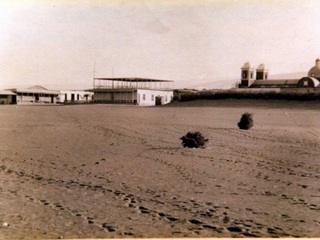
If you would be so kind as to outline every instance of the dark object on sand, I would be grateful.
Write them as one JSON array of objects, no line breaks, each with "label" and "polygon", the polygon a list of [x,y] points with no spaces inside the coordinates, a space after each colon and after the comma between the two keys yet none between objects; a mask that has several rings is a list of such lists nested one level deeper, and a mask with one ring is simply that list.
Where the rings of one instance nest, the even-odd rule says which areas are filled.
[{"label": "dark object on sand", "polygon": [[253,119],[252,114],[247,112],[248,113],[244,113],[241,118],[239,124],[238,122],[238,127],[241,129],[245,130],[249,130],[253,125]]},{"label": "dark object on sand", "polygon": [[208,139],[205,139],[201,133],[197,131],[198,132],[188,132],[185,136],[181,137],[183,147],[194,148],[205,148],[205,145],[207,141],[208,143]]}]

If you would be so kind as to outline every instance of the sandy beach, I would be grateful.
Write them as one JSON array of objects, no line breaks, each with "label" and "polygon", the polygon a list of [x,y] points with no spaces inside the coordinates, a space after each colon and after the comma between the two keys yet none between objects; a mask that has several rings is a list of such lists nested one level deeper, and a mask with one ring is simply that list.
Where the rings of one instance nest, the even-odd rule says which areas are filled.
[{"label": "sandy beach", "polygon": [[[116,105],[25,106],[0,106],[0,239],[102,238],[197,237],[320,237],[320,104],[310,102],[260,101],[241,101],[221,100],[179,103],[158,107],[147,107]],[[205,149],[191,149],[182,147],[180,138],[189,131],[200,131],[209,141]],[[248,131],[238,129],[237,124],[244,112],[253,113],[254,127]]]}]

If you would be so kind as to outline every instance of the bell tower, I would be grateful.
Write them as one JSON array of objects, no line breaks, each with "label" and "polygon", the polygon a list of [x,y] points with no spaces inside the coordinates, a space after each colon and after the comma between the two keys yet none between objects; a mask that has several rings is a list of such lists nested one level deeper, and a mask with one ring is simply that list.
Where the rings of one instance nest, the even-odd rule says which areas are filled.
[{"label": "bell tower", "polygon": [[247,87],[251,87],[250,86],[254,81],[254,68],[251,67],[249,62],[247,62],[242,66],[241,71],[241,86],[239,86],[243,88]]},{"label": "bell tower", "polygon": [[256,70],[256,80],[267,80],[268,78],[268,71],[265,67],[264,64],[260,64]]}]

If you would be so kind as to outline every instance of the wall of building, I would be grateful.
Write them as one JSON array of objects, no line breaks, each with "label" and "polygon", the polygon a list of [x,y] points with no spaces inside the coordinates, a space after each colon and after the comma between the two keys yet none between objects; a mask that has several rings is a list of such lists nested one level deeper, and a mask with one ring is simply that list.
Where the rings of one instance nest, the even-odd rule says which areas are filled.
[{"label": "wall of building", "polygon": [[[252,93],[257,94],[274,93],[278,93],[282,90],[279,88],[233,88],[235,89],[231,89],[230,92],[235,93],[248,93],[248,94]],[[229,91],[227,90],[222,90],[225,91]]]},{"label": "wall of building", "polygon": [[166,91],[154,90],[150,90],[138,89],[137,94],[137,101],[138,105],[145,106],[152,106],[156,105],[156,99],[157,97],[161,97],[161,105],[170,103],[173,99],[173,91]]},{"label": "wall of building", "polygon": [[29,93],[17,93],[17,103],[20,104],[40,103],[56,103],[57,101],[57,95],[36,94]]},{"label": "wall of building", "polygon": [[126,103],[133,104],[136,102],[137,98],[137,96],[136,91],[119,91],[109,90],[111,91],[106,90],[105,92],[95,92],[94,97],[94,101],[100,103]]},{"label": "wall of building", "polygon": [[320,88],[293,88],[289,89],[281,89],[281,93],[288,94],[306,94],[311,93],[320,94]]},{"label": "wall of building", "polygon": [[138,89],[134,91],[123,91],[105,90],[105,92],[95,92],[94,97],[94,101],[98,103],[116,103],[131,104],[135,104],[143,106],[152,106],[156,105],[156,100],[158,96],[160,100],[159,100],[161,104],[166,104],[171,102],[173,98],[173,91],[155,90],[142,89]]},{"label": "wall of building", "polygon": [[[256,88],[236,89],[237,88],[229,90],[230,94],[231,93],[238,93],[257,94],[266,94],[271,93],[290,94],[304,94],[313,93],[320,94],[320,88]],[[227,92],[228,90],[221,90]]]},{"label": "wall of building", "polygon": [[133,103],[136,98],[136,94],[137,93],[129,91],[131,92],[114,92],[113,99],[115,102],[116,103]]},{"label": "wall of building", "polygon": [[85,91],[60,91],[59,98],[58,96],[58,101],[59,103],[72,102],[82,103],[89,102],[93,100],[93,95],[95,95],[91,92]]},{"label": "wall of building", "polygon": [[0,104],[12,104],[13,102],[13,98],[12,100],[13,96],[11,95],[0,95]]},{"label": "wall of building", "polygon": [[111,92],[95,92],[94,95],[94,100],[98,102],[103,101],[111,101],[112,97],[112,96]]}]

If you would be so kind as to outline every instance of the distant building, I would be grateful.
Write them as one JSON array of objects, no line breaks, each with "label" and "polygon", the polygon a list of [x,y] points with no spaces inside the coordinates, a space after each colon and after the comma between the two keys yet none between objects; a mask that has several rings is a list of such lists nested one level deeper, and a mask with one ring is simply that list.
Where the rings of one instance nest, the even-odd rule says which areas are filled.
[{"label": "distant building", "polygon": [[140,78],[94,78],[94,87],[91,91],[95,92],[94,93],[94,103],[109,103],[116,104],[114,103],[125,104],[132,104],[144,106],[148,106],[161,105],[166,104],[171,102],[173,98],[173,81],[167,80],[163,80]]},{"label": "distant building", "polygon": [[0,104],[16,104],[16,93],[13,92],[8,90],[3,90],[1,91],[0,92]]},{"label": "distant building", "polygon": [[14,88],[0,91],[0,104],[43,104],[58,104],[79,103],[87,103],[92,102],[94,93],[89,91],[85,91],[75,90],[67,91],[49,90],[41,86],[37,85],[26,88]]},{"label": "distant building", "polygon": [[[264,64],[260,64],[256,70],[251,66],[249,62],[247,62],[242,66],[241,71],[241,82],[239,85],[240,88],[316,88],[320,87],[320,59],[316,59],[315,64],[309,71],[307,76],[300,79],[280,79],[268,80],[268,71],[265,67]],[[254,76],[255,73],[255,78]]]},{"label": "distant building", "polygon": [[27,88],[20,88],[8,89],[16,95],[15,103],[20,104],[53,104],[57,103],[57,99],[59,95],[59,91],[49,90],[41,86],[38,85]]},{"label": "distant building", "polygon": [[93,101],[93,97],[94,93],[93,92],[76,90],[70,90],[66,91],[60,91],[57,102],[60,103],[66,104],[79,103],[88,103]]}]

